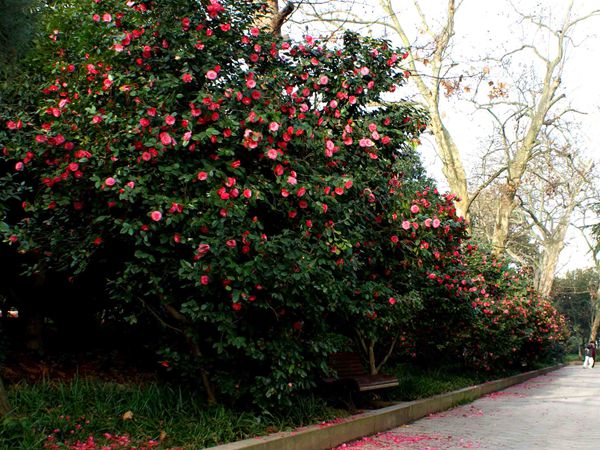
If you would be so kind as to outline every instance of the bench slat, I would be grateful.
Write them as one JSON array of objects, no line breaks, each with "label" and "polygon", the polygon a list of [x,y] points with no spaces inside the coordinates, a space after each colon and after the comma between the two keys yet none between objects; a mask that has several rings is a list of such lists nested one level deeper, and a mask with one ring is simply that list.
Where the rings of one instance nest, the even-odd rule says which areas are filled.
[{"label": "bench slat", "polygon": [[337,378],[327,378],[322,381],[329,383],[346,380],[351,381],[355,384],[358,391],[367,391],[397,386],[399,384],[398,380],[395,376],[379,374],[377,375],[371,375],[366,372],[357,353],[350,352],[340,352],[329,355],[329,365],[331,369],[335,370],[337,374]]}]

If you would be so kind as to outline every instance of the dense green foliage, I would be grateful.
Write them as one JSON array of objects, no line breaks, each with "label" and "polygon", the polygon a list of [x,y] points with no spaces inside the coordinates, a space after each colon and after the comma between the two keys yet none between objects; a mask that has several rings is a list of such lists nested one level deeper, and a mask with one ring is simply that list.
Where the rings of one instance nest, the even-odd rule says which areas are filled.
[{"label": "dense green foliage", "polygon": [[401,88],[409,74],[402,66],[403,53],[386,42],[347,34],[343,42],[328,47],[307,35],[302,43],[285,42],[255,26],[261,5],[254,1],[211,1],[195,5],[179,0],[143,3],[104,0],[78,3],[59,2],[47,16],[47,29],[28,63],[35,70],[28,78],[4,87],[10,98],[2,113],[0,191],[4,197],[2,231],[8,244],[26,258],[31,276],[57,274],[73,285],[88,286],[88,301],[105,320],[156,321],[161,331],[147,338],[161,341],[163,366],[202,380],[207,394],[234,401],[250,399],[264,408],[291,404],[295,396],[311,389],[325,372],[327,353],[354,345],[377,371],[386,360],[403,357],[440,355],[486,369],[537,357],[561,337],[561,323],[554,310],[530,290],[527,278],[503,262],[490,261],[474,246],[465,244],[466,226],[455,212],[453,194],[441,195],[424,174],[414,149],[427,120],[421,109],[408,102],[385,103],[382,98]]}]

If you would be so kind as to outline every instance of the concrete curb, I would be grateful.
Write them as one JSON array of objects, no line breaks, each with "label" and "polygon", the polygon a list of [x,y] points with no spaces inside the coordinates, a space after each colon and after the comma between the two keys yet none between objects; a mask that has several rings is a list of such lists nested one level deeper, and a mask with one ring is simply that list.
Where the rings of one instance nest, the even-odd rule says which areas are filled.
[{"label": "concrete curb", "polygon": [[429,414],[446,410],[462,403],[469,402],[489,393],[501,390],[534,377],[539,376],[566,366],[566,363],[538,370],[532,371],[439,395],[429,398],[410,402],[406,402],[376,410],[370,411],[347,418],[331,424],[314,425],[290,432],[282,432],[253,438],[213,447],[210,450],[322,450],[331,449],[346,442],[354,440],[399,426],[419,419]]}]

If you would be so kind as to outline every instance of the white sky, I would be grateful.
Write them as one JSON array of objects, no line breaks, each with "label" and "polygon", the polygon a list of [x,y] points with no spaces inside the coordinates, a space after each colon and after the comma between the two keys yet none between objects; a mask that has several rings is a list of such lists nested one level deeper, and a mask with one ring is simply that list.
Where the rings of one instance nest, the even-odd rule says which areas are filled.
[{"label": "white sky", "polygon": [[[456,68],[482,67],[482,56],[503,54],[503,49],[512,50],[527,42],[535,42],[538,49],[552,52],[552,43],[545,33],[536,32],[533,27],[518,22],[518,17],[508,0],[464,0],[457,12],[456,17],[453,55],[461,59],[461,65]],[[600,160],[600,154],[595,148],[600,139],[600,85],[598,81],[600,70],[600,30],[600,17],[593,17],[579,24],[574,34],[573,44],[570,48],[562,80],[567,102],[575,109],[584,113],[571,116],[578,123],[582,131],[580,138],[583,152],[591,159]],[[447,125],[463,154],[464,163],[468,167],[477,163],[477,156],[491,130],[491,122],[481,113],[473,114],[471,108],[454,100],[442,103],[442,112],[446,113]],[[587,254],[587,247],[574,228],[568,234],[566,247],[561,255],[559,272],[593,266],[591,257]],[[512,3],[521,11],[527,13],[544,13],[544,17],[550,17],[550,23],[559,24],[563,17],[567,0],[516,0]],[[393,3],[411,39],[420,40],[423,35],[419,33],[417,16],[412,1],[402,0]],[[426,139],[421,149],[423,164],[443,189],[446,184],[440,170],[441,165],[431,146],[431,139]],[[448,0],[418,0],[423,12],[431,21],[429,25],[436,29],[436,18],[443,18]],[[383,16],[378,0],[355,0],[354,12],[362,17]],[[575,0],[574,16],[578,17],[586,14],[594,8],[600,8],[600,0]],[[515,73],[533,60],[533,56],[525,54],[514,58]],[[382,31],[375,28],[367,29],[363,28],[359,31],[379,36]],[[318,35],[316,25],[311,22],[309,29],[311,34]],[[388,32],[387,37],[393,39],[393,34]],[[511,82],[509,78],[501,80]]]}]

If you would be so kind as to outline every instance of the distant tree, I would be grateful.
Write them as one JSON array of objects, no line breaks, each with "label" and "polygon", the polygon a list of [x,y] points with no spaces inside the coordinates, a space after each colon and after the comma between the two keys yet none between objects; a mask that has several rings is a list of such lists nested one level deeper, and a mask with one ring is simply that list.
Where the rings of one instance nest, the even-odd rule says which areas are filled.
[{"label": "distant tree", "polygon": [[593,267],[588,269],[579,269],[568,272],[564,275],[555,279],[554,286],[551,296],[554,304],[559,311],[567,318],[574,334],[580,343],[586,342],[590,337],[594,338],[593,334],[593,326],[595,319],[599,314],[597,306],[597,293],[600,286],[600,275]]}]

